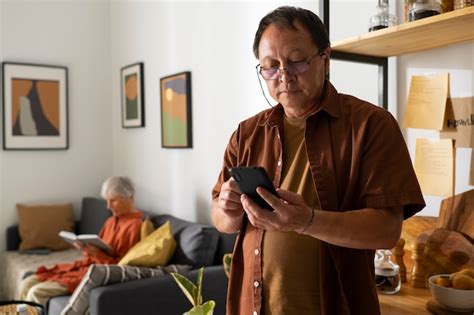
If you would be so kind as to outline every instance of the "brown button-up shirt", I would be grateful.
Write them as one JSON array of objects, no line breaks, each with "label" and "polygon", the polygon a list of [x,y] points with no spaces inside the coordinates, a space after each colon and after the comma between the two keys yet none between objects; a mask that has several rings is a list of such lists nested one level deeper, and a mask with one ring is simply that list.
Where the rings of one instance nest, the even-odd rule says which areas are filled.
[{"label": "brown button-up shirt", "polygon": [[[328,211],[348,211],[366,208],[404,207],[404,217],[408,218],[425,206],[405,143],[396,120],[385,110],[354,97],[338,93],[331,84],[327,81],[324,98],[318,110],[307,119],[305,136],[308,158],[322,209]],[[327,315],[360,314],[380,314],[374,283],[374,251],[347,248],[321,242],[319,257],[321,313]],[[281,138],[284,111],[280,104],[276,108],[266,110],[240,123],[236,131],[232,134],[225,152],[223,167],[212,193],[213,198],[218,197],[221,186],[230,176],[227,168],[237,166],[264,166],[276,187],[280,186],[282,163],[282,149]],[[255,228],[244,217],[244,223],[236,242],[233,256],[227,301],[227,315],[248,315],[261,313],[262,297],[262,271],[261,250],[263,230]]]}]

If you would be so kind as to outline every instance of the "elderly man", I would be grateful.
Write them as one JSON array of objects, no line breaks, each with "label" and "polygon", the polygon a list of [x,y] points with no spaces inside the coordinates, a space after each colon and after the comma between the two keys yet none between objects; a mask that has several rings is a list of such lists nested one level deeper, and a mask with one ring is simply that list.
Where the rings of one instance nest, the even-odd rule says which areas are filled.
[{"label": "elderly man", "polygon": [[[230,233],[239,232],[233,256],[228,295],[227,314],[326,314],[380,314],[374,283],[374,250],[378,248],[392,248],[399,238],[402,220],[421,210],[425,204],[402,136],[396,120],[385,110],[349,95],[340,94],[326,78],[329,71],[330,44],[324,25],[315,14],[307,10],[291,7],[280,7],[266,15],[260,22],[253,46],[255,55],[259,61],[258,72],[265,81],[270,94],[279,104],[240,123],[236,131],[232,134],[225,152],[223,167],[213,191],[212,217],[217,230]],[[234,180],[230,178],[228,168],[237,166],[263,166],[277,188],[278,198],[260,187],[257,191],[275,211],[263,210],[247,196],[241,193]]]},{"label": "elderly man", "polygon": [[38,268],[37,273],[23,280],[20,286],[20,299],[33,301],[45,305],[50,298],[55,296],[71,294],[79,284],[91,264],[115,264],[126,254],[128,250],[140,240],[140,230],[143,213],[135,209],[134,202],[134,188],[132,183],[129,178],[116,176],[108,178],[103,184],[101,194],[103,198],[107,200],[107,206],[113,214],[105,223],[100,233],[100,238],[113,249],[113,253],[109,254],[92,245],[84,246],[77,244],[78,249],[82,250],[84,258],[73,263],[61,264],[57,265],[50,269],[43,266]]}]

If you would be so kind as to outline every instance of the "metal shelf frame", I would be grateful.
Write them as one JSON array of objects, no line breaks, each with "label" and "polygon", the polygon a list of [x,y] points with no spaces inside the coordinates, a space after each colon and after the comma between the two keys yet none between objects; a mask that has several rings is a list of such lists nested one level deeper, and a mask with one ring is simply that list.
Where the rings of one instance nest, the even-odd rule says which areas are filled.
[{"label": "metal shelf frame", "polygon": [[[331,51],[331,59],[354,62],[358,63],[369,64],[378,66],[378,102],[384,109],[388,110],[388,57],[380,57],[350,53],[336,51]],[[319,0],[319,16],[323,22],[329,35],[330,27],[330,7],[329,0]]]}]

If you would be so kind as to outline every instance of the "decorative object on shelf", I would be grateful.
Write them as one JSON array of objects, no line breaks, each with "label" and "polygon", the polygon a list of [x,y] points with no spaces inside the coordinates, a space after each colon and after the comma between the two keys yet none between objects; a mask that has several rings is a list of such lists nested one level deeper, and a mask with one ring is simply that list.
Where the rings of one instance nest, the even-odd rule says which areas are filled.
[{"label": "decorative object on shelf", "polygon": [[444,13],[452,11],[454,8],[454,0],[441,0],[440,3],[440,8],[441,13]]},{"label": "decorative object on shelf", "polygon": [[215,307],[215,303],[212,299],[202,304],[202,282],[204,267],[199,269],[197,276],[197,283],[196,285],[185,277],[177,273],[171,273],[171,275],[178,285],[179,287],[194,307],[182,315],[212,315]]},{"label": "decorative object on shelf", "polygon": [[474,3],[474,1],[472,0],[454,0],[454,9],[460,9],[468,7],[473,5]]},{"label": "decorative object on shelf", "polygon": [[375,280],[376,288],[379,293],[386,294],[394,294],[400,291],[401,284],[399,270],[399,266],[390,260],[392,253],[390,250],[377,250],[375,260],[374,262],[375,266]]},{"label": "decorative object on shelf", "polygon": [[192,123],[191,100],[191,72],[188,71],[164,77],[160,79],[161,93],[161,117],[162,147],[167,148],[192,148]]},{"label": "decorative object on shelf", "polygon": [[389,13],[389,5],[388,0],[379,0],[377,8],[378,13],[371,17],[369,25],[369,32],[385,28],[392,26],[397,25],[398,21],[397,16]]},{"label": "decorative object on shelf", "polygon": [[141,127],[145,127],[145,117],[144,84],[144,70],[143,72],[144,64],[141,62],[133,64],[121,68],[121,89],[122,111],[122,128]]},{"label": "decorative object on shelf", "polygon": [[415,0],[405,0],[404,3],[404,20],[402,21],[406,22],[404,23],[409,22],[408,15],[410,7],[414,1]]},{"label": "decorative object on shelf", "polygon": [[68,93],[67,68],[62,66],[31,64],[6,62],[2,63],[3,83],[3,149],[8,150],[55,150],[68,149]]},{"label": "decorative object on shelf", "polygon": [[413,21],[432,16],[440,14],[441,9],[440,0],[415,0],[409,7],[408,20]]}]

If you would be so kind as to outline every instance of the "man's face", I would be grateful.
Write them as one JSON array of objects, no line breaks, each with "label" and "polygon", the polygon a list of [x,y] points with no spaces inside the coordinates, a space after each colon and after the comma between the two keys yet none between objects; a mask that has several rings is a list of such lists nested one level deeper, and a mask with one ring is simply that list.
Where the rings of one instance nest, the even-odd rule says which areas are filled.
[{"label": "man's face", "polygon": [[[286,115],[290,117],[302,117],[314,110],[315,106],[319,105],[319,102],[326,75],[326,70],[329,66],[329,48],[325,51],[326,58],[320,55],[316,55],[309,64],[308,70],[302,74],[296,75],[289,74],[288,71],[281,71],[281,75],[276,80],[266,80],[267,85],[270,95],[284,107]],[[309,32],[296,22],[296,30],[277,26],[273,24],[268,27],[264,32],[259,43],[259,61],[262,68],[267,68],[276,67],[281,69],[285,69],[293,63],[306,61],[319,52],[312,40]]]}]

